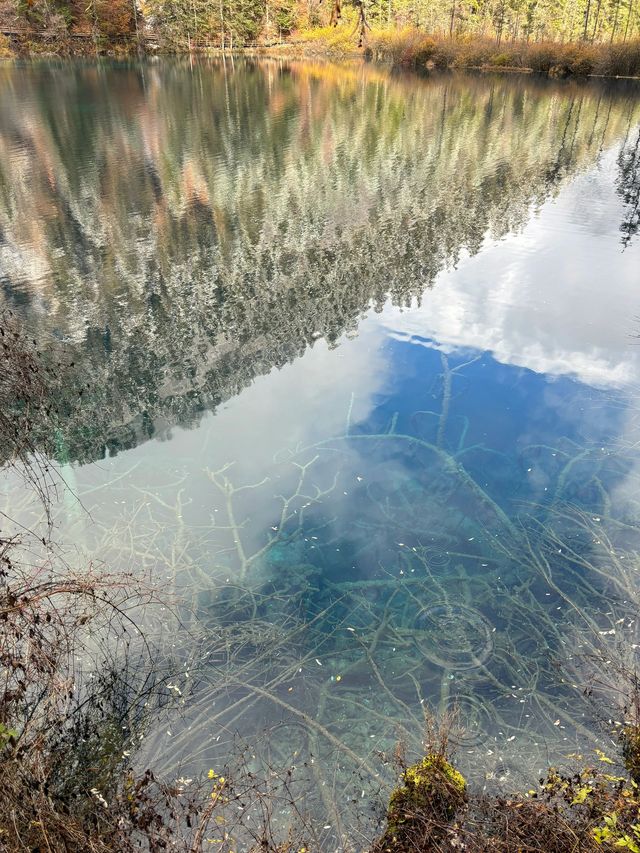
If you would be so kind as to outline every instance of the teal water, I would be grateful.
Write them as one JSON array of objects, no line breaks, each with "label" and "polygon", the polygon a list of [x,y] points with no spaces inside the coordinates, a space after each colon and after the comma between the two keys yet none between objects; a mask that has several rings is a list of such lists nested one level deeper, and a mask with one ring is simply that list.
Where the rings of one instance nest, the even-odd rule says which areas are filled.
[{"label": "teal water", "polygon": [[[299,768],[304,808],[322,816],[322,844],[343,850],[352,826],[370,826],[370,803],[382,802],[394,773],[387,760],[399,739],[420,754],[424,711],[458,713],[452,736],[461,769],[488,790],[532,784],[546,766],[612,747],[609,705],[594,706],[591,693],[605,694],[619,664],[638,665],[638,489],[640,90],[636,83],[548,82],[523,77],[399,76],[369,66],[157,60],[140,65],[48,63],[0,66],[0,294],[36,335],[61,342],[91,386],[66,401],[55,446],[68,489],[57,507],[56,536],[79,565],[94,559],[158,582],[172,606],[139,617],[150,637],[179,668],[166,692],[174,702],[143,740],[141,758],[167,780],[225,766],[243,749],[252,767]],[[29,518],[29,503],[8,480],[2,503],[12,516]]]}]

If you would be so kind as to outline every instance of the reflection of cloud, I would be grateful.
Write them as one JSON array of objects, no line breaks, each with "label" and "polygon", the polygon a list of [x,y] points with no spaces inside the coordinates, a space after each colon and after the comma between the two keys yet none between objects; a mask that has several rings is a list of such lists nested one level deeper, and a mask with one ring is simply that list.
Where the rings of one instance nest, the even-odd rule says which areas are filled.
[{"label": "reflection of cloud", "polygon": [[[354,395],[351,416],[353,422],[364,420],[371,410],[373,398],[384,386],[391,366],[365,330],[362,335],[352,340],[343,339],[339,348],[332,349],[322,340],[317,341],[301,358],[256,380],[238,396],[230,400],[202,425],[212,431],[212,438],[224,453],[219,464],[232,460],[248,460],[247,469],[255,471],[255,466],[264,464],[272,459],[273,455],[284,448],[309,445],[320,440],[344,433],[352,394]],[[175,430],[174,441],[182,435],[188,444],[190,431]]]},{"label": "reflection of cloud", "polygon": [[[635,317],[640,309],[640,249],[632,245],[623,254],[616,233],[621,216],[620,203],[614,193],[614,155],[609,153],[602,164],[564,189],[555,201],[546,203],[538,216],[522,232],[490,244],[478,255],[461,262],[459,269],[442,274],[433,290],[424,294],[422,305],[407,312],[387,310],[381,320],[393,337],[433,339],[443,348],[460,347],[490,351],[496,360],[542,373],[573,376],[589,385],[600,387],[621,387],[640,380],[640,351],[631,345]],[[587,208],[586,199],[599,199],[596,209]]]},{"label": "reflection of cloud", "polygon": [[[177,427],[171,430],[171,460],[181,461],[201,472],[205,467],[215,469],[234,462],[232,479],[237,483],[256,482],[272,473],[274,462],[284,452],[311,446],[315,443],[344,433],[349,409],[353,423],[366,419],[374,403],[375,397],[386,384],[391,367],[366,332],[353,340],[343,339],[340,348],[331,348],[321,339],[300,358],[255,380],[239,394],[205,417],[196,428],[188,429]],[[104,472],[106,481],[140,461],[162,471],[167,465],[167,446],[164,441],[145,443],[110,460]],[[100,471],[102,466],[86,466],[78,470]]]}]

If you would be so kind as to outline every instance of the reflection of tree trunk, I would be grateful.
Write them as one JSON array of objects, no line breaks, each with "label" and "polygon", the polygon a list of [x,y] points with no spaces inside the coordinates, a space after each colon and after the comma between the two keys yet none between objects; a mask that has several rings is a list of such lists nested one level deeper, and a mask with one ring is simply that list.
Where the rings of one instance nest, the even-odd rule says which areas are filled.
[{"label": "reflection of tree trunk", "polygon": [[570,148],[569,151],[569,159],[571,160],[573,156],[575,144],[580,124],[582,109],[584,102],[584,97],[582,97],[579,102],[578,110],[575,121],[575,126]]},{"label": "reflection of tree trunk", "polygon": [[444,90],[443,95],[441,116],[439,124],[439,129],[437,147],[437,152],[439,156],[441,154],[445,133],[447,113],[447,105],[448,83]]},{"label": "reflection of tree trunk", "polygon": [[547,173],[547,184],[551,186],[555,185],[562,169],[563,163],[567,161],[566,152],[566,140],[575,104],[575,96],[570,102],[562,137],[555,161]]},{"label": "reflection of tree trunk", "polygon": [[610,100],[606,119],[604,125],[600,144],[599,148],[600,152],[604,149],[606,140],[606,135],[609,124],[611,113],[612,107],[612,103]]},{"label": "reflection of tree trunk", "polygon": [[601,94],[598,98],[593,124],[590,136],[589,135],[588,146],[590,147],[593,141],[598,120],[599,116],[602,96]]},{"label": "reflection of tree trunk", "polygon": [[619,176],[617,180],[617,192],[627,207],[627,211],[620,226],[623,246],[627,247],[640,228],[640,132],[635,143],[633,151],[622,149],[618,158]]}]

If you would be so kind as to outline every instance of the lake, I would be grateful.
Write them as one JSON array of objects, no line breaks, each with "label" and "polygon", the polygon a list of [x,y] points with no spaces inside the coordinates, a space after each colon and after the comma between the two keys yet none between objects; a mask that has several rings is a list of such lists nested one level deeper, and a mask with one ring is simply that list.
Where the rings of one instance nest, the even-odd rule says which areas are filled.
[{"label": "lake", "polygon": [[[633,81],[545,81],[522,75],[401,75],[368,65],[228,59],[32,63],[0,65],[0,307],[13,309],[39,340],[55,341],[91,381],[84,394],[68,396],[51,448],[65,483],[55,507],[57,539],[75,566],[94,561],[153,580],[167,597],[167,607],[139,617],[160,658],[172,666],[163,713],[144,737],[139,758],[167,780],[226,767],[239,753],[251,769],[297,767],[302,808],[321,817],[321,844],[343,850],[353,826],[370,827],[395,775],[390,759],[399,740],[413,757],[420,755],[425,713],[456,716],[451,737],[461,771],[488,790],[530,786],[547,767],[612,745],[605,706],[617,665],[638,666],[638,550],[640,546],[640,84]],[[34,511],[13,481],[5,478],[2,508],[26,523]]]}]

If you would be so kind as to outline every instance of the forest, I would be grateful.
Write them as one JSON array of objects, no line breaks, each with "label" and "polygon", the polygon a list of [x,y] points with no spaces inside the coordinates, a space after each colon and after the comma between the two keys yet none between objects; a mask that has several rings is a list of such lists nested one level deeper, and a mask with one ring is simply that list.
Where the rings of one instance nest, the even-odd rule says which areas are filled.
[{"label": "forest", "polygon": [[0,0],[0,21],[6,52],[12,42],[34,49],[41,42],[49,49],[61,50],[67,40],[73,43],[74,53],[116,46],[122,49],[140,46],[153,38],[154,47],[166,50],[189,50],[203,48],[232,49],[249,45],[269,45],[331,39],[331,29],[341,33],[341,38],[356,48],[379,30],[398,31],[410,29],[459,42],[486,40],[502,43],[577,42],[596,45],[627,44],[640,34],[640,0],[346,0],[343,6],[340,0],[88,0]]}]

